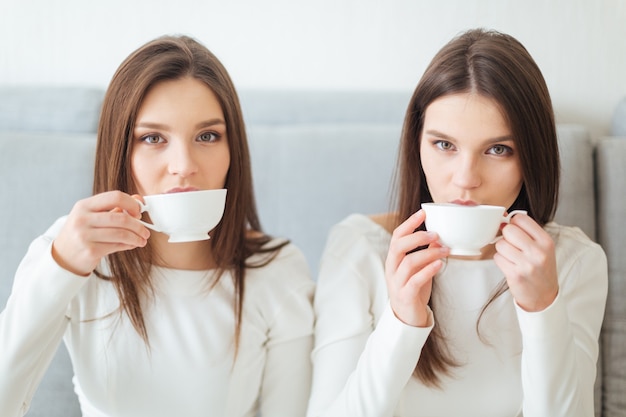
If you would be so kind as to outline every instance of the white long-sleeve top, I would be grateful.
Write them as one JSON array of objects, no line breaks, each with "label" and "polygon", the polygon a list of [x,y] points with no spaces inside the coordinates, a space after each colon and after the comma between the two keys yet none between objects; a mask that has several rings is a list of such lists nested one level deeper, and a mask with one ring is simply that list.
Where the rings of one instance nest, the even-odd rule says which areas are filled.
[{"label": "white long-sleeve top", "polygon": [[392,416],[403,417],[515,417],[593,417],[593,391],[598,353],[598,339],[604,312],[608,283],[606,258],[602,249],[577,229],[550,223],[545,228],[555,241],[560,291],[553,304],[541,312],[529,313],[518,307],[508,291],[496,299],[487,309],[480,322],[480,338],[476,330],[478,314],[504,276],[492,260],[449,259],[434,279],[433,318],[442,329],[453,356],[461,365],[453,370],[454,377],[443,377],[442,389],[427,387],[412,375],[424,344],[433,328],[410,327],[397,319],[390,308],[384,276],[384,264],[391,236],[387,231],[368,217],[361,215],[351,215],[332,229],[322,258],[314,303],[316,314],[312,393],[307,416],[342,417]]},{"label": "white long-sleeve top", "polygon": [[152,271],[156,290],[154,302],[145,305],[144,315],[150,344],[149,350],[126,316],[119,313],[119,299],[112,284],[93,275],[88,278],[77,276],[59,267],[51,256],[51,244],[60,227],[58,223],[32,243],[16,274],[12,293],[0,318],[0,417],[11,417],[23,415],[60,342],[64,339],[74,366],[74,383],[84,417],[256,416],[259,409],[264,417],[303,416],[306,410],[311,378],[310,355],[313,343],[313,316],[312,299],[314,288],[304,256],[291,244],[283,248],[275,259],[265,267],[247,269],[240,344],[236,360],[234,356],[234,289],[230,275],[223,276],[217,285],[210,289],[212,271],[177,270],[155,267]]}]

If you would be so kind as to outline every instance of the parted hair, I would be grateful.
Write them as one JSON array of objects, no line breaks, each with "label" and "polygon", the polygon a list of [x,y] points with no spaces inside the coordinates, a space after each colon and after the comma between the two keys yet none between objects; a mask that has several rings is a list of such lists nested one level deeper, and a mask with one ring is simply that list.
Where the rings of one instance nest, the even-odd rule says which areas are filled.
[{"label": "parted hair", "polygon": [[[98,129],[93,194],[116,190],[132,194],[137,191],[132,175],[131,156],[133,149],[133,133],[138,111],[148,91],[161,81],[192,77],[206,84],[216,96],[224,114],[229,148],[231,158],[225,184],[228,191],[223,218],[213,231],[210,242],[217,267],[216,281],[224,276],[224,271],[231,271],[235,289],[234,312],[236,319],[235,340],[238,347],[244,295],[244,280],[246,268],[262,266],[271,261],[285,242],[275,245],[267,245],[271,238],[261,232],[254,196],[248,145],[240,103],[234,86],[226,70],[216,56],[196,40],[186,36],[164,36],[148,42],[130,54],[121,64],[113,76],[104,98]],[[112,282],[120,300],[120,309],[127,315],[135,329],[149,346],[149,340],[142,307],[154,294],[149,272],[155,255],[149,243],[146,247],[110,254],[107,259],[109,270],[106,274],[99,270],[99,276]],[[248,257],[259,253],[267,254],[255,265],[247,264]]]},{"label": "parted hair", "polygon": [[[399,223],[419,209],[422,203],[432,201],[421,162],[420,145],[426,109],[434,101],[444,96],[462,93],[473,93],[492,99],[497,103],[511,130],[521,165],[523,184],[517,199],[508,210],[523,209],[539,224],[543,226],[553,218],[557,205],[560,171],[559,153],[553,109],[547,86],[539,68],[525,47],[512,36],[495,31],[480,29],[473,29],[456,36],[438,52],[427,67],[412,96],[405,117],[394,184],[396,191],[394,204],[397,210]],[[446,348],[442,330],[436,324],[424,347],[414,375],[427,385],[440,386],[442,375],[450,375],[457,362]],[[492,297],[484,306],[480,316],[492,301],[508,289],[504,279],[493,293]],[[431,306],[436,317],[435,306]]]}]

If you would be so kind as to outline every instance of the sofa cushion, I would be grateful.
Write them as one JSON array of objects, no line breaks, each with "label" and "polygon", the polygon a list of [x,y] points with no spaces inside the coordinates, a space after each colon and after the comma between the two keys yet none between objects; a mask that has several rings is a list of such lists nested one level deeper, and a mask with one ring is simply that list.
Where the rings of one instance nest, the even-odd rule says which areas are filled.
[{"label": "sofa cushion", "polygon": [[556,129],[559,142],[559,149],[561,160],[561,177],[559,201],[558,208],[554,219],[563,225],[576,226],[580,227],[590,238],[595,240],[596,236],[595,188],[594,175],[593,146],[588,131],[585,127],[578,125],[559,124]]},{"label": "sofa cushion", "polygon": [[314,276],[330,227],[351,213],[358,212],[369,214],[389,211],[389,188],[400,136],[400,126],[378,125],[302,125],[298,126],[255,126],[249,129],[249,138],[256,195],[261,221],[267,233],[288,237],[304,251]]},{"label": "sofa cushion", "polygon": [[596,171],[598,186],[598,239],[607,254],[609,273],[609,289],[602,336],[603,371],[604,375],[603,396],[603,417],[621,417],[626,415],[626,304],[624,298],[626,291],[626,258],[624,250],[624,239],[626,235],[626,217],[624,208],[626,203],[626,138],[601,139],[597,144],[596,157]]},{"label": "sofa cushion", "polygon": [[0,91],[0,131],[31,131],[54,132],[96,132],[104,92],[100,89],[80,87],[43,87],[21,86],[1,86]]},{"label": "sofa cushion", "polygon": [[[0,273],[0,281],[12,281],[18,263],[24,255],[31,241],[46,230],[56,218],[69,212],[74,202],[91,194],[95,145],[95,135],[74,134],[12,133],[0,132],[0,179],[0,194],[3,202],[0,206],[0,228],[3,232],[0,236],[0,264],[4,267]],[[6,286],[2,285],[0,296],[0,303],[4,305]]]},{"label": "sofa cushion", "polygon": [[[95,145],[95,134],[31,133],[22,132],[18,133],[0,132],[0,193],[2,200],[0,207],[0,276],[0,309],[4,308],[11,289],[14,274],[31,241],[46,230],[56,218],[68,213],[76,201],[91,194]],[[79,417],[80,411],[71,381],[73,374],[68,353],[62,345],[52,362],[34,397],[28,417],[56,416]]]},{"label": "sofa cushion", "polygon": [[323,91],[286,91],[243,90],[239,94],[242,109],[247,126],[258,125],[350,124],[371,125],[401,125],[403,121],[412,92],[336,91],[331,93]]},{"label": "sofa cushion", "polygon": [[626,137],[626,96],[620,100],[620,101],[616,107],[612,119],[612,129],[611,134],[614,136]]}]

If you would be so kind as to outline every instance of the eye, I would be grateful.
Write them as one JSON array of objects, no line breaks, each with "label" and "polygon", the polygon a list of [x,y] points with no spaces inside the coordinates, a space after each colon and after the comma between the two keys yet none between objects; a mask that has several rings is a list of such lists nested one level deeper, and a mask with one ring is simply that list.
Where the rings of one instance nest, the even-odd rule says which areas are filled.
[{"label": "eye", "polygon": [[436,140],[434,143],[435,146],[444,151],[452,150],[454,149],[454,145],[451,143],[447,141],[443,140]]},{"label": "eye", "polygon": [[221,137],[222,136],[214,132],[205,132],[201,134],[200,134],[198,138],[198,141],[203,142],[214,142],[220,139]]},{"label": "eye", "polygon": [[150,144],[156,144],[165,142],[165,141],[160,135],[156,134],[150,134],[143,136],[140,140],[143,142]]},{"label": "eye", "polygon": [[513,151],[511,147],[504,145],[499,144],[492,146],[488,151],[489,154],[501,156],[502,155],[509,155],[513,153]]}]

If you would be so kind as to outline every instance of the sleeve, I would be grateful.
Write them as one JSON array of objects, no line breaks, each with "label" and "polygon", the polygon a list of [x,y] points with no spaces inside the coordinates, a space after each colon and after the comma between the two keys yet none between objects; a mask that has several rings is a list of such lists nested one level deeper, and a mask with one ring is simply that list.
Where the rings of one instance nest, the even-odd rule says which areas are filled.
[{"label": "sleeve", "polygon": [[608,283],[607,261],[603,251],[598,245],[592,244],[564,271],[559,274],[560,288],[559,293],[553,304],[543,311],[534,313],[526,312],[516,305],[517,313],[523,340],[522,365],[522,381],[524,397],[523,412],[524,417],[592,417],[594,413],[594,400],[593,395],[599,346],[598,341],[606,302]]},{"label": "sleeve", "polygon": [[282,295],[269,303],[274,305],[272,321],[269,326],[266,350],[266,357],[261,390],[261,414],[266,417],[304,416],[311,386],[311,370],[310,357],[313,344],[313,334],[314,316],[312,304],[314,289],[314,283],[311,279],[304,256],[291,245],[282,250],[288,253],[286,257],[281,256],[273,261],[280,270],[276,273],[287,280],[277,284]]},{"label": "sleeve", "polygon": [[0,415],[9,417],[25,415],[32,398],[61,341],[69,320],[66,313],[71,300],[87,280],[60,268],[51,256],[52,237],[42,236],[33,242],[17,270],[12,291],[5,308],[0,315]]},{"label": "sleeve", "polygon": [[[415,328],[404,324],[396,318],[387,301],[383,303],[380,318],[376,324],[374,303],[376,286],[373,282],[384,283],[384,269],[379,255],[372,251],[363,239],[354,239],[349,236],[349,231],[336,228],[331,234],[321,262],[315,298],[316,323],[315,330],[315,346],[312,357],[313,363],[313,376],[312,389],[307,416],[342,417],[391,416],[402,392],[412,374],[424,344],[432,328]],[[379,286],[377,291],[385,291]]]}]

